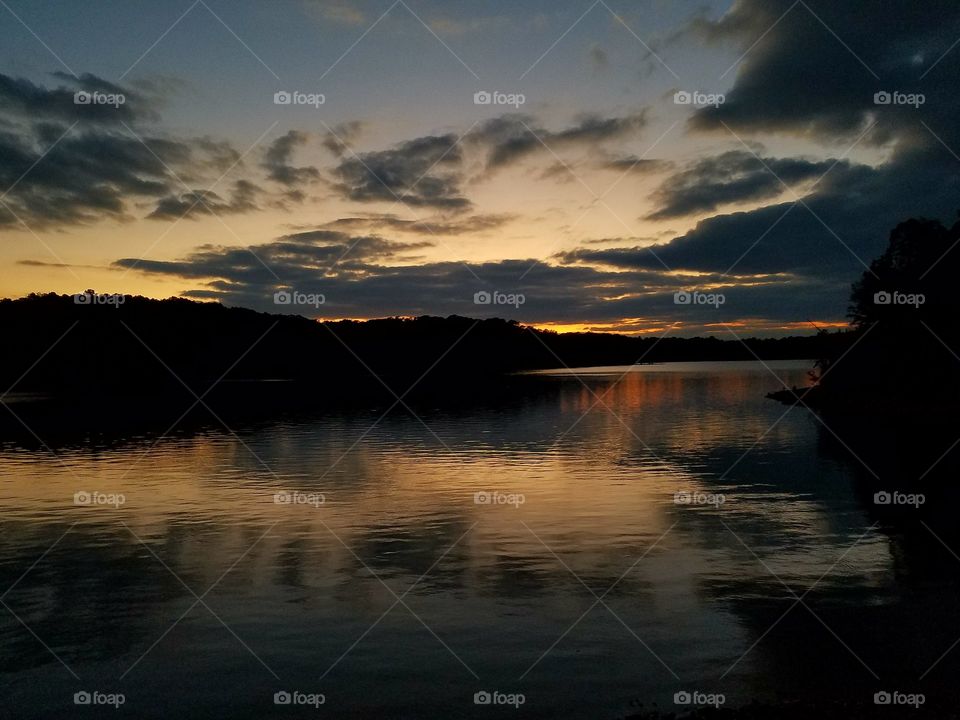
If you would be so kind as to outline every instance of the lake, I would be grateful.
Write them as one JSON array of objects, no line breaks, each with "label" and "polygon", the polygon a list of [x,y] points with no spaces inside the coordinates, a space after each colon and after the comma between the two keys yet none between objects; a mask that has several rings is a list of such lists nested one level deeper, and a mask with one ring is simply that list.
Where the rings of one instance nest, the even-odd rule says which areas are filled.
[{"label": "lake", "polygon": [[51,446],[10,440],[0,445],[0,668],[4,709],[16,718],[89,716],[123,700],[122,711],[139,718],[371,717],[384,718],[534,717],[619,718],[656,705],[667,711],[688,709],[674,700],[742,706],[753,701],[871,702],[875,692],[925,693],[926,704],[957,702],[960,566],[950,522],[900,498],[896,514],[879,514],[872,500],[879,468],[833,427],[803,407],[787,407],[763,398],[766,392],[805,383],[809,361],[669,364],[540,373],[522,378],[528,390],[493,404],[399,407],[383,418],[381,408],[296,415],[226,428],[216,422],[160,437],[165,428],[118,437],[87,434]]}]

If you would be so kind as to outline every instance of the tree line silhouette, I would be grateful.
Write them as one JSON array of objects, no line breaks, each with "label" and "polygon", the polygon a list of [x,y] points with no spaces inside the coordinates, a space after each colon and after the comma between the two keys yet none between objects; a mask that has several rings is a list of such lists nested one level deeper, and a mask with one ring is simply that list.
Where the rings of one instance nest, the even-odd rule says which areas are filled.
[{"label": "tree line silhouette", "polygon": [[935,220],[910,219],[893,228],[887,248],[851,288],[851,330],[796,337],[735,339],[625,336],[605,333],[559,333],[527,327],[511,320],[452,317],[389,318],[365,321],[323,321],[176,298],[157,300],[139,296],[120,296],[119,302],[78,302],[73,295],[33,294],[25,298],[0,300],[0,320],[7,342],[0,360],[0,386],[18,391],[68,395],[104,394],[165,396],[171,393],[201,394],[217,384],[240,396],[241,381],[283,381],[295,387],[298,398],[402,393],[413,383],[455,394],[511,372],[549,368],[631,364],[637,362],[819,358],[811,387],[770,394],[785,402],[801,401],[819,409],[850,412],[899,412],[955,404],[960,398],[960,288],[960,255],[952,251],[960,242],[960,221],[949,228]]},{"label": "tree line silhouette", "polygon": [[320,393],[360,393],[386,385],[399,394],[417,380],[455,393],[478,381],[517,371],[549,368],[673,361],[773,359],[823,356],[846,342],[842,333],[801,337],[725,340],[715,338],[637,337],[600,333],[562,333],[534,329],[503,319],[476,320],[459,316],[320,322],[297,316],[262,313],[247,309],[181,299],[157,300],[130,295],[113,304],[77,304],[73,296],[49,293],[0,302],[0,321],[7,339],[7,351],[0,356],[0,384],[5,388],[76,395],[109,393],[158,395],[189,390],[201,394],[216,382],[235,389],[240,381],[283,380]]}]

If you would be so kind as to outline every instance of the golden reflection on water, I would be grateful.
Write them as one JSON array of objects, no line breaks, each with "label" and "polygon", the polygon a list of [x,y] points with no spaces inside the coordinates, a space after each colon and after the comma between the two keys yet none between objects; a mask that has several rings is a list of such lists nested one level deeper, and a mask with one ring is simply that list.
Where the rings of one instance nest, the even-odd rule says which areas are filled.
[{"label": "golden reflection on water", "polygon": [[[258,648],[280,645],[294,658],[321,652],[290,623],[326,622],[322,664],[332,662],[392,601],[381,580],[400,593],[418,582],[415,597],[451,641],[471,647],[473,662],[514,663],[517,677],[592,602],[588,592],[617,587],[610,599],[629,626],[688,674],[720,672],[757,640],[749,603],[784,595],[777,576],[800,589],[820,579],[823,590],[843,587],[874,591],[889,584],[890,550],[884,538],[873,534],[849,549],[866,524],[842,470],[817,456],[814,421],[763,399],[778,383],[761,368],[735,369],[588,373],[579,379],[560,373],[549,391],[511,407],[460,412],[425,411],[422,420],[395,414],[370,430],[376,415],[325,416],[306,422],[284,421],[269,426],[164,439],[147,438],[100,447],[85,443],[51,452],[8,446],[0,452],[4,576],[11,583],[60,536],[62,541],[10,597],[25,614],[53,625],[64,609],[30,590],[34,583],[59,596],[64,563],[87,562],[100,605],[135,605],[137,616],[148,620],[181,613],[157,596],[179,598],[185,592],[171,572],[200,592],[218,582],[217,601]],[[632,671],[637,647],[616,622],[576,636],[556,651],[557,661],[576,663],[580,647],[617,658],[577,671],[592,683],[622,682],[657,693],[672,687],[673,678],[654,669],[639,680]],[[437,661],[433,637],[403,636],[404,648],[428,668]],[[130,645],[116,662],[132,661],[157,632],[122,626]],[[122,506],[74,505],[74,494],[79,491],[124,497]],[[779,661],[763,649],[742,664],[736,675],[751,681],[766,663]],[[60,647],[80,656],[97,637],[76,638],[64,629]],[[138,569],[118,588],[100,572],[119,563]],[[676,504],[677,492],[725,497],[721,505]],[[498,624],[515,627],[494,646],[476,646]],[[366,662],[395,663],[394,646],[378,646]],[[280,492],[300,493],[316,503],[275,503]],[[786,382],[802,382],[804,364],[779,370]],[[532,679],[550,686],[557,677],[547,674]]]},{"label": "golden reflection on water", "polygon": [[[544,547],[523,525],[561,536],[581,554],[584,546],[628,545],[661,536],[682,512],[709,512],[709,508],[677,508],[675,492],[725,493],[727,513],[750,513],[794,535],[815,538],[827,531],[816,502],[800,497],[777,505],[769,501],[778,491],[738,494],[741,472],[724,477],[725,467],[710,468],[707,459],[713,450],[734,448],[733,460],[760,438],[769,453],[796,444],[802,433],[810,434],[809,420],[783,422],[769,428],[780,409],[771,404],[772,412],[742,412],[744,402],[761,402],[762,372],[613,372],[586,377],[587,387],[571,377],[541,415],[487,416],[456,421],[441,417],[432,421],[437,437],[409,418],[397,426],[382,426],[356,442],[368,426],[358,421],[278,426],[236,437],[220,432],[101,450],[71,449],[54,458],[47,452],[8,451],[0,455],[0,497],[7,521],[47,523],[54,519],[82,524],[125,522],[139,537],[161,537],[170,523],[277,526],[272,534],[309,536],[323,545],[350,543],[370,527],[385,526],[398,532],[448,523],[478,524],[477,537],[509,538],[535,554]],[[123,496],[122,506],[74,506],[77,491]],[[276,504],[274,494],[285,491],[323,495],[322,506]],[[476,504],[476,492],[523,496],[522,504]],[[512,447],[510,438],[522,435],[526,442]],[[783,372],[796,380],[800,369]]]}]

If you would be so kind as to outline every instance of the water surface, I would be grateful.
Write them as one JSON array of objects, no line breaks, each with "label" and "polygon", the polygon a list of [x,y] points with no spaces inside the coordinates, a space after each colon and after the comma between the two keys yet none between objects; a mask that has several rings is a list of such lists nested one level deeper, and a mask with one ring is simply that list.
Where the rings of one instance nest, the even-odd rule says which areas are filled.
[{"label": "water surface", "polygon": [[[960,563],[937,538],[953,543],[947,528],[877,518],[864,485],[863,458],[805,408],[786,408],[763,398],[780,383],[804,384],[809,361],[771,363],[684,363],[541,373],[535,391],[489,406],[362,412],[311,415],[225,429],[215,423],[165,437],[152,433],[109,440],[92,436],[51,447],[10,441],[0,447],[0,599],[0,668],[4,706],[20,717],[65,717],[98,711],[73,705],[75,691],[123,692],[126,711],[140,718],[304,716],[304,708],[274,707],[275,692],[323,693],[326,703],[306,715],[337,717],[622,717],[654,703],[671,711],[677,691],[722,692],[728,705],[789,698],[868,698],[879,689],[922,690],[932,697],[951,701],[958,658],[947,651],[960,634],[956,597]],[[525,697],[521,710],[474,705],[475,692],[496,690]],[[90,504],[74,504],[77,492],[97,498]]]}]

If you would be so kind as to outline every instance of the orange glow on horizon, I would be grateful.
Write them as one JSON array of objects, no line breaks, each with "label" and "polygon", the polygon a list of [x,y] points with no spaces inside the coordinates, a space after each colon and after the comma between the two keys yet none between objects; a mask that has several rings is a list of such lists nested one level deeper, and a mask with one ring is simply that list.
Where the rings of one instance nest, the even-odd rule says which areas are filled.
[{"label": "orange glow on horizon", "polygon": [[[601,333],[640,336],[651,335],[667,335],[693,329],[699,330],[698,335],[711,335],[729,328],[750,333],[780,333],[793,332],[803,334],[812,334],[814,327],[821,329],[837,330],[849,328],[849,323],[842,321],[825,320],[807,321],[797,321],[785,323],[772,323],[757,319],[734,320],[724,323],[709,323],[698,326],[685,326],[681,323],[670,324],[659,321],[640,318],[625,318],[619,321],[588,323],[535,322],[531,323],[521,323],[524,327],[555,332],[559,334],[578,333]],[[387,319],[413,320],[418,316],[399,315],[395,316],[373,317],[315,318],[315,322],[328,322],[333,323],[345,321],[362,322]]]},{"label": "orange glow on horizon", "polygon": [[[528,323],[529,327],[561,333],[581,333],[588,332],[636,335],[668,334],[672,331],[678,332],[690,328],[680,323],[671,324],[639,318],[626,318],[620,321],[589,323]],[[753,332],[775,333],[780,332],[796,332],[807,331],[802,334],[812,334],[814,328],[835,330],[849,328],[849,323],[842,321],[823,320],[809,321],[797,321],[785,323],[772,323],[757,319],[745,319],[721,323],[710,323],[693,327],[702,330],[699,334],[708,335],[728,327]]]}]

